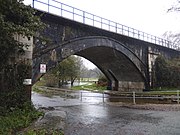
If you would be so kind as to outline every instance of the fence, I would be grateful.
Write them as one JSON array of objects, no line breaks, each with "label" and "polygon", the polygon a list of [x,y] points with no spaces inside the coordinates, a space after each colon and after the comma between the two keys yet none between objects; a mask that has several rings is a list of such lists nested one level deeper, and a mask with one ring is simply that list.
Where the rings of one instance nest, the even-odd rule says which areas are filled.
[{"label": "fence", "polygon": [[[78,99],[83,102],[85,98],[88,99],[88,98],[99,99],[98,101],[106,102],[107,100],[114,102],[114,99],[116,103],[118,101],[132,103],[134,104],[139,103],[166,103],[170,104],[175,103],[179,104],[180,102],[180,92],[179,90],[175,91],[160,91],[142,92],[128,92],[110,91],[100,92],[96,91],[90,92],[92,91],[77,91],[62,89],[56,88],[46,87],[46,89],[53,90],[55,90],[63,92],[63,98],[65,99],[74,98]],[[162,94],[163,93],[165,94]],[[140,100],[142,101],[139,101]]]},{"label": "fence", "polygon": [[[48,87],[41,86],[40,88],[45,90],[56,91],[65,99],[69,99],[73,98],[74,99],[78,99],[83,102],[85,98],[90,98],[99,99],[98,101],[106,102],[108,99],[111,103],[111,100],[119,100],[123,102],[128,100],[128,103],[131,103],[136,104],[138,100],[143,100],[142,103],[144,103],[144,101],[148,103],[155,100],[159,101],[162,103],[175,103],[179,104],[180,102],[180,90],[168,91],[159,91],[141,92],[133,92],[135,91],[129,92],[111,91],[109,91],[111,90],[102,92],[96,91],[81,91],[69,90],[60,88]],[[156,103],[158,102],[154,102],[152,103]],[[169,100],[168,102],[166,101]]]},{"label": "fence", "polygon": [[[82,102],[83,100],[83,98],[93,97],[96,98],[101,98],[103,103],[105,102],[105,99],[130,99],[128,100],[132,102],[130,103],[136,104],[136,100],[143,99],[143,101],[145,100],[157,100],[161,102],[162,103],[175,103],[175,101],[178,105],[179,104],[180,100],[179,90],[175,91],[161,91],[153,92],[153,95],[154,96],[149,96],[150,95],[152,95],[152,94],[151,94],[147,92],[117,92],[113,94],[108,92],[109,93],[105,92],[100,93],[103,95],[99,96],[101,95],[96,96],[95,94],[95,96],[91,95],[90,96],[88,95],[89,96],[85,95],[89,92],[80,92],[80,96],[79,97]],[[169,96],[164,96],[163,94],[163,96],[159,94],[157,94],[161,92],[165,93]],[[142,96],[142,95],[149,95],[145,96]],[[175,94],[176,92],[176,96]],[[168,100],[169,98],[169,102]],[[145,101],[147,102],[149,101]]]},{"label": "fence", "polygon": [[84,11],[68,5],[62,3],[56,0],[33,0],[33,7],[40,10],[46,11],[46,12],[61,16],[62,17],[66,18],[82,23],[92,26],[96,27],[113,32],[127,36],[152,43],[166,47],[177,50],[179,50],[179,46],[176,44],[167,40],[152,35],[138,30],[115,22],[90,13]]}]

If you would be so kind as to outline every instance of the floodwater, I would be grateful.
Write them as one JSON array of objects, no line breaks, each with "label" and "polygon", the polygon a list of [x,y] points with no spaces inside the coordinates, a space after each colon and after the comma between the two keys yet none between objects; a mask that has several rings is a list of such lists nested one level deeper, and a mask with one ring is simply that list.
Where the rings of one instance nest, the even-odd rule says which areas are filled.
[{"label": "floodwater", "polygon": [[[75,81],[73,84],[73,86],[77,86],[86,85],[94,83],[92,82],[83,82]],[[66,84],[62,86],[61,87],[61,88],[70,89],[72,86],[69,81],[68,84]]]},{"label": "floodwater", "polygon": [[[87,91],[85,91],[69,92],[62,94],[60,90],[59,94],[57,93],[53,95],[49,96],[44,96],[46,95],[35,93],[37,92],[32,92],[32,101],[36,108],[43,107],[51,107],[68,106],[76,105],[87,104],[93,104],[102,103],[103,101],[103,94],[99,93],[95,93]],[[104,103],[106,100],[108,99],[104,99]],[[104,94],[104,96],[108,96],[106,95]]]},{"label": "floodwater", "polygon": [[[93,92],[89,94],[85,93],[90,96],[81,99],[81,93],[69,93],[70,97],[69,95],[65,100],[64,96],[56,94],[56,95],[49,97],[33,92],[32,95],[32,101],[36,107],[53,107],[57,110],[65,111],[67,114],[67,122],[65,131],[65,135],[180,135],[180,111],[154,111],[150,110],[132,109],[114,105],[110,105],[106,103],[103,103],[102,98],[92,97]],[[97,93],[97,96],[102,96],[102,94]]]}]

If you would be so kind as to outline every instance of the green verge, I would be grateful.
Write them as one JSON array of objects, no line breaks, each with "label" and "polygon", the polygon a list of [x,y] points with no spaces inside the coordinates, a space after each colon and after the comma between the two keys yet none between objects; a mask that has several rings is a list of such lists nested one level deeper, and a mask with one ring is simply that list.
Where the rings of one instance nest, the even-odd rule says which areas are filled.
[{"label": "green verge", "polygon": [[94,90],[99,91],[103,91],[107,89],[107,87],[105,86],[99,86],[96,84],[85,84],[87,85],[74,86],[70,89],[75,90],[83,90],[96,91]]},{"label": "green verge", "polygon": [[36,110],[33,106],[28,103],[25,103],[21,109],[17,108],[11,108],[11,110],[5,111],[1,107],[2,112],[1,110],[0,123],[0,135],[45,135],[49,134],[54,135],[63,135],[65,134],[61,131],[54,130],[40,129],[36,129],[28,128],[33,122],[39,118],[39,117],[44,115],[44,113]]},{"label": "green verge", "polygon": [[21,134],[18,135],[64,135],[64,133],[60,131],[54,130],[48,131],[50,130],[43,129],[40,129],[36,130],[29,130]]},{"label": "green verge", "polygon": [[7,111],[8,110],[4,111],[3,109],[5,108],[1,108],[3,111],[1,111],[0,122],[0,134],[5,135],[10,135],[15,134],[24,128],[28,127],[32,122],[38,118],[43,115],[43,113],[36,110],[33,106],[28,103],[25,103],[21,109],[17,108],[11,108],[11,109]]}]

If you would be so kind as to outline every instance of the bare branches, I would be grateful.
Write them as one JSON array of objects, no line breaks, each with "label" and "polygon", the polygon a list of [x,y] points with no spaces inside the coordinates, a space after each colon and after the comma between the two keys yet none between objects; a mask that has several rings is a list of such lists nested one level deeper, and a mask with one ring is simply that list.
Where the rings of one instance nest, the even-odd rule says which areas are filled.
[{"label": "bare branches", "polygon": [[176,11],[179,12],[180,10],[180,0],[177,0],[176,4],[172,5],[172,7],[168,9],[167,13],[168,12],[172,12]]},{"label": "bare branches", "polygon": [[173,33],[172,31],[168,31],[164,33],[163,36],[163,37],[169,41],[170,41],[175,45],[179,45],[180,43],[180,33]]}]

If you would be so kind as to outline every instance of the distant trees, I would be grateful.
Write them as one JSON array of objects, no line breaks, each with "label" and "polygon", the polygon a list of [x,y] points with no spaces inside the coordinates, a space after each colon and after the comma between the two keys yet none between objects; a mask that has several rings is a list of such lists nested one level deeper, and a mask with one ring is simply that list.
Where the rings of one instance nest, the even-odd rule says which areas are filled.
[{"label": "distant trees", "polygon": [[104,77],[104,75],[98,67],[97,69],[97,67],[93,69],[88,69],[87,67],[83,67],[85,68],[82,68],[80,77],[83,78],[101,78],[103,75]]}]

